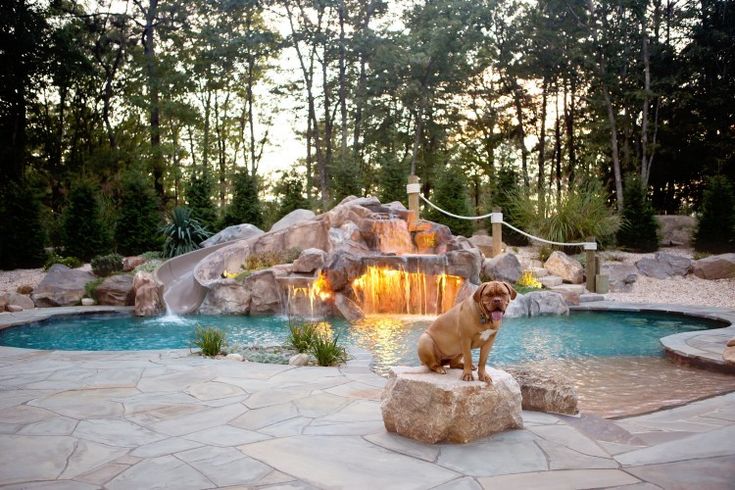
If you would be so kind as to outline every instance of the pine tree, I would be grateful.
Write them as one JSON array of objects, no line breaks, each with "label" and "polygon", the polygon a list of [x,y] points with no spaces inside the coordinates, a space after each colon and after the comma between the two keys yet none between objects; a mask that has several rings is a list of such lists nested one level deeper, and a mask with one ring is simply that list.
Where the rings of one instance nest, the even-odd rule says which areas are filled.
[{"label": "pine tree", "polygon": [[[495,181],[493,183],[492,204],[493,208],[498,207],[503,214],[503,220],[517,227],[520,227],[520,220],[516,217],[517,211],[516,206],[513,205],[514,201],[514,197],[519,191],[519,176],[515,170],[509,166],[503,166],[497,172]],[[510,245],[523,246],[528,244],[528,239],[519,233],[509,228],[504,227],[503,232],[503,241]],[[487,226],[491,226],[488,219]]]},{"label": "pine tree", "polygon": [[274,187],[274,193],[279,196],[278,211],[278,219],[297,209],[308,209],[310,206],[308,201],[304,195],[304,185],[303,178],[294,170],[282,173],[282,178]]},{"label": "pine tree", "polygon": [[651,252],[657,250],[659,241],[657,235],[658,227],[653,208],[645,193],[640,180],[637,176],[630,176],[626,179],[624,193],[624,205],[622,215],[622,224],[617,234],[618,245],[630,250],[640,252]]},{"label": "pine tree", "polygon": [[29,268],[38,267],[44,263],[46,255],[44,249],[45,234],[42,226],[40,217],[41,207],[40,202],[34,190],[26,180],[6,182],[0,189],[0,269]]},{"label": "pine tree", "polygon": [[111,251],[111,241],[110,232],[103,223],[100,207],[95,186],[87,180],[81,180],[71,190],[67,207],[64,211],[63,222],[63,236],[64,254],[88,261],[96,255],[108,253]]},{"label": "pine tree", "polygon": [[193,172],[186,188],[187,205],[191,210],[192,217],[198,220],[204,228],[211,232],[215,231],[217,220],[217,210],[212,198],[214,191],[214,185],[209,172],[205,171],[200,177],[197,172]]},{"label": "pine tree", "polygon": [[263,222],[263,217],[258,192],[257,178],[250,176],[246,168],[242,168],[235,176],[234,181],[233,199],[227,209],[223,219],[222,227],[248,223],[261,228]]},{"label": "pine tree", "polygon": [[337,158],[334,163],[331,173],[332,181],[332,196],[335,202],[339,202],[346,197],[351,196],[360,196],[362,193],[362,189],[360,171],[360,167],[348,158]]},{"label": "pine tree", "polygon": [[381,202],[386,203],[397,201],[407,203],[407,196],[406,187],[409,170],[407,165],[401,161],[392,153],[388,153],[381,155],[380,168],[379,196]]},{"label": "pine tree", "polygon": [[717,253],[731,252],[735,250],[735,197],[733,193],[733,187],[725,176],[719,175],[709,179],[703,198],[696,230],[694,234],[694,246],[696,250]]},{"label": "pine tree", "polygon": [[161,218],[158,207],[158,201],[151,187],[139,173],[131,173],[124,178],[122,188],[119,205],[120,214],[115,227],[115,239],[118,252],[124,255],[136,255],[147,251],[160,249],[162,241],[160,237]]},{"label": "pine tree", "polygon": [[[468,216],[472,215],[468,200],[468,192],[466,178],[463,172],[458,167],[445,170],[438,180],[438,183],[432,196],[432,202],[441,208],[454,214],[464,216]],[[448,226],[455,235],[470,236],[473,232],[473,226],[470,220],[459,219],[450,217],[432,208],[428,211],[428,216],[431,220]]]}]

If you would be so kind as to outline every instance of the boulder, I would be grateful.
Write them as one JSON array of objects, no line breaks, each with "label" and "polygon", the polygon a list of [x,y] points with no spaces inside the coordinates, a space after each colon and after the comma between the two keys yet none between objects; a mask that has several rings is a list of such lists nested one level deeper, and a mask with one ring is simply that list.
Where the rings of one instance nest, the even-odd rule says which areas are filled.
[{"label": "boulder", "polygon": [[256,272],[250,275],[244,282],[244,288],[250,291],[250,315],[275,314],[283,313],[284,309],[282,302],[281,288],[276,279],[276,274],[273,270],[268,269]]},{"label": "boulder", "polygon": [[304,209],[296,209],[283,217],[273,225],[270,230],[272,232],[288,228],[294,225],[313,220],[316,216],[313,211]]},{"label": "boulder", "polygon": [[383,391],[381,405],[383,419],[386,430],[423,442],[432,444],[440,442],[465,443],[499,432],[523,427],[521,415],[522,397],[519,385],[507,372],[491,368],[486,369],[493,381],[488,383],[478,381],[468,382],[461,379],[462,370],[452,368],[444,375],[431,372],[423,367],[391,367],[390,377]]},{"label": "boulder", "polygon": [[609,284],[609,291],[614,292],[629,292],[633,290],[633,284],[637,281],[638,275],[638,268],[631,264],[609,262],[603,264],[601,267],[601,274],[608,276]]},{"label": "boulder", "polygon": [[238,282],[233,279],[220,279],[208,285],[209,290],[198,311],[203,314],[245,315],[249,312],[251,296],[250,291],[243,284]]},{"label": "boulder", "polygon": [[364,318],[364,313],[360,307],[353,301],[341,293],[335,293],[335,307],[339,312],[347,321],[352,322],[360,320]]},{"label": "boulder", "polygon": [[527,294],[521,294],[519,293],[515,299],[511,301],[506,310],[504,317],[507,318],[515,318],[524,317],[528,316],[529,307],[529,303],[528,299]]},{"label": "boulder", "polygon": [[314,248],[308,248],[310,249],[303,250],[295,262],[294,260],[292,271],[298,273],[310,273],[323,268],[328,254],[322,250]]},{"label": "boulder", "polygon": [[485,257],[492,257],[492,246],[493,242],[492,237],[485,234],[477,234],[470,237],[469,241],[478,248],[479,248]]},{"label": "boulder", "polygon": [[549,289],[563,284],[563,280],[561,277],[554,275],[549,275],[547,270],[547,275],[538,279],[542,286]]},{"label": "boulder", "polygon": [[578,414],[578,399],[576,391],[570,380],[558,375],[553,375],[542,369],[529,367],[508,367],[508,373],[512,375],[520,386],[522,395],[522,406],[524,410],[528,410],[571,415]]},{"label": "boulder", "polygon": [[472,296],[479,286],[468,281],[462,281],[462,284],[459,289],[455,298],[455,305],[460,303],[470,296]]},{"label": "boulder", "polygon": [[24,310],[21,306],[13,304],[10,304],[5,307],[5,309],[9,312],[20,312]]},{"label": "boulder", "polygon": [[318,220],[312,220],[296,223],[286,228],[269,232],[252,240],[250,244],[250,251],[253,253],[282,253],[291,249],[295,249],[302,250],[310,248],[316,248],[327,251],[331,250],[331,245],[329,241],[329,227],[326,222]]},{"label": "boulder", "polygon": [[472,248],[472,249],[451,251],[446,253],[447,261],[446,273],[452,275],[463,277],[475,284],[480,284],[480,272],[482,265],[482,256],[478,248]]},{"label": "boulder", "polygon": [[93,306],[96,304],[94,299],[86,297],[84,298],[82,298],[81,302],[82,306]]},{"label": "boulder", "polygon": [[299,367],[311,365],[317,365],[316,360],[313,355],[305,353],[299,353],[289,358],[288,365],[295,366]]},{"label": "boulder", "polygon": [[134,304],[133,287],[133,276],[129,275],[115,275],[107,278],[95,289],[94,294],[97,303],[101,305],[128,306]]},{"label": "boulder", "polygon": [[569,308],[562,294],[551,291],[535,291],[525,294],[525,299],[528,305],[528,315],[532,317],[543,315],[565,315],[569,313]]},{"label": "boulder", "polygon": [[653,258],[645,257],[636,262],[636,266],[641,273],[649,277],[653,277],[659,279],[666,279],[676,275],[681,276],[685,276],[689,271],[693,262],[688,258],[663,252],[656,252]]},{"label": "boulder", "polygon": [[133,281],[134,311],[136,316],[151,316],[156,315],[165,309],[163,301],[163,287],[157,282],[152,273],[140,271],[135,274]]},{"label": "boulder", "polygon": [[728,364],[730,364],[735,365],[735,346],[726,346],[724,350],[723,351],[723,360]]},{"label": "boulder", "polygon": [[522,272],[521,264],[516,255],[509,253],[502,253],[495,257],[484,260],[482,268],[483,274],[490,280],[504,281],[514,285],[521,276]]},{"label": "boulder", "polygon": [[427,221],[421,220],[415,226],[416,230],[413,234],[413,239],[417,253],[422,254],[432,253],[441,254],[447,251],[449,242],[453,239],[451,231],[447,226]]},{"label": "boulder", "polygon": [[655,218],[659,225],[659,233],[661,237],[661,246],[689,246],[691,240],[692,234],[696,227],[696,220],[693,216],[679,215],[657,215]]},{"label": "boulder", "polygon": [[71,269],[61,264],[55,264],[48,271],[44,278],[34,291],[32,298],[36,306],[43,307],[71,306],[80,304],[81,299],[85,294],[85,285],[96,278],[91,272],[82,270]]},{"label": "boulder", "polygon": [[18,286],[16,290],[18,294],[26,295],[30,295],[33,291],[34,290],[33,286],[28,284],[23,284],[25,285]]},{"label": "boulder", "polygon": [[554,251],[544,264],[544,268],[548,270],[553,275],[559,276],[566,282],[574,284],[581,284],[584,280],[584,271],[580,262],[570,257],[562,251]]},{"label": "boulder", "polygon": [[230,353],[225,356],[225,359],[237,362],[243,362],[243,357],[241,354],[237,353]]},{"label": "boulder", "polygon": [[[33,309],[35,305],[32,299],[28,296],[23,294],[13,293],[5,293],[0,296],[0,305],[6,305],[6,307],[11,305],[20,307],[23,310]],[[2,306],[0,306],[0,311],[2,311]]]},{"label": "boulder", "polygon": [[341,226],[330,228],[328,234],[330,243],[333,248],[337,248],[345,244],[352,244],[356,246],[364,248],[367,252],[368,248],[365,244],[359,229],[355,223],[351,221],[346,221]]},{"label": "boulder", "polygon": [[146,259],[140,256],[130,256],[128,257],[124,257],[122,262],[123,266],[123,272],[130,272],[139,266],[145,263]]},{"label": "boulder", "polygon": [[327,260],[327,264],[324,270],[332,290],[337,291],[341,290],[362,274],[362,262],[360,257],[351,253],[342,250],[338,250],[330,254]]},{"label": "boulder", "polygon": [[692,268],[694,274],[703,279],[718,279],[735,277],[735,253],[726,253],[728,254],[715,255],[694,261]]},{"label": "boulder", "polygon": [[221,243],[234,240],[246,240],[263,234],[264,232],[257,227],[251,224],[240,224],[227,227],[199,244],[204,248]]}]

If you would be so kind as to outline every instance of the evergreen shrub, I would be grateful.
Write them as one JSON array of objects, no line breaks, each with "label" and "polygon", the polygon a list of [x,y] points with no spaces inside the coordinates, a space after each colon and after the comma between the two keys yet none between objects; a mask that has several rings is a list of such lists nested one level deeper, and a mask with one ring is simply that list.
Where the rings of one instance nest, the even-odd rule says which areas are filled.
[{"label": "evergreen shrub", "polygon": [[81,180],[73,186],[70,192],[67,206],[63,214],[63,239],[64,253],[87,261],[96,255],[104,254],[111,251],[112,243],[110,230],[105,225],[103,221],[96,186],[87,180]]},{"label": "evergreen shrub", "polygon": [[[437,206],[456,215],[468,216],[472,215],[468,200],[468,192],[466,179],[464,173],[458,168],[447,169],[440,175],[435,189],[431,197],[432,202]],[[471,236],[473,232],[473,226],[472,221],[450,217],[432,207],[427,214],[430,220],[448,226],[454,235]]]},{"label": "evergreen shrub", "polygon": [[380,180],[379,185],[379,198],[382,203],[388,203],[398,201],[406,203],[407,199],[406,185],[408,181],[409,169],[408,165],[391,152],[383,154],[379,157],[380,170],[379,175]]},{"label": "evergreen shrub", "polygon": [[51,253],[48,257],[43,267],[43,270],[46,271],[56,264],[60,264],[70,268],[77,268],[83,265],[83,262],[79,259],[75,257],[65,257],[58,255],[55,253]]},{"label": "evergreen shrub", "polygon": [[648,198],[639,178],[632,174],[625,180],[624,197],[624,204],[622,212],[622,222],[617,235],[618,245],[629,250],[639,252],[652,252],[658,250],[658,226],[653,208]]},{"label": "evergreen shrub", "polygon": [[234,179],[233,199],[231,203],[227,208],[222,223],[222,228],[230,226],[248,223],[261,228],[263,221],[263,217],[258,192],[257,178],[252,176],[248,172],[244,167],[236,175]]},{"label": "evergreen shrub", "polygon": [[[519,176],[515,170],[509,166],[503,166],[498,171],[492,184],[492,189],[491,202],[493,208],[499,208],[503,214],[503,220],[516,227],[521,227],[521,225],[517,210],[512,204],[514,196],[520,191],[520,180]],[[503,242],[509,245],[522,246],[528,245],[529,241],[525,236],[507,227],[503,227]],[[491,224],[489,219],[487,222],[488,229],[491,229]]]},{"label": "evergreen shrub", "polygon": [[735,198],[733,187],[726,177],[720,175],[710,178],[705,189],[696,228],[694,235],[694,246],[696,250],[702,252],[719,253],[732,252],[735,248]]},{"label": "evergreen shrub", "polygon": [[91,259],[91,267],[94,274],[99,277],[105,277],[118,272],[122,272],[123,268],[123,257],[116,253],[97,256]]},{"label": "evergreen shrub", "polygon": [[41,225],[41,205],[35,191],[28,181],[23,180],[19,182],[8,181],[0,185],[0,269],[33,268],[41,266],[46,259],[44,245],[46,237],[44,229]]},{"label": "evergreen shrub", "polygon": [[124,255],[136,255],[151,249],[157,249],[161,247],[159,231],[161,224],[161,217],[158,200],[151,185],[149,185],[143,177],[132,173],[124,178],[119,203],[119,216],[115,229],[115,239],[118,251]]},{"label": "evergreen shrub", "polygon": [[203,227],[212,232],[216,231],[218,215],[216,206],[212,198],[214,194],[214,184],[208,171],[205,170],[200,176],[197,172],[193,172],[186,187],[187,206],[191,209],[193,217],[199,221]]}]

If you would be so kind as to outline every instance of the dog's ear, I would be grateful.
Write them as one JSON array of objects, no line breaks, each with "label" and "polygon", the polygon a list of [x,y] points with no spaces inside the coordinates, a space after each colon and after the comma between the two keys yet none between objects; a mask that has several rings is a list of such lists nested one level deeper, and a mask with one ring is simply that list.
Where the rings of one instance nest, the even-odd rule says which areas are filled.
[{"label": "dog's ear", "polygon": [[507,289],[510,295],[511,299],[512,300],[516,298],[517,297],[517,293],[513,287],[508,283],[507,282],[503,282],[503,284]]},{"label": "dog's ear", "polygon": [[483,293],[484,288],[488,285],[485,283],[483,283],[476,289],[473,295],[473,299],[474,301],[479,303]]}]

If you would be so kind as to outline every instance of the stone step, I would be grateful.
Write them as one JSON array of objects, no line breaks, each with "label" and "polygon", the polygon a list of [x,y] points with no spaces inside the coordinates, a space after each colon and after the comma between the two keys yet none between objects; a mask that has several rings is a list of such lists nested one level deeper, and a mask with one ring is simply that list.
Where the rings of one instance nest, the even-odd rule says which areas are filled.
[{"label": "stone step", "polygon": [[541,279],[539,278],[545,277],[550,275],[549,271],[542,267],[530,267],[530,271],[534,274],[535,277]]},{"label": "stone step", "polygon": [[539,280],[544,287],[552,289],[558,286],[562,285],[563,281],[561,277],[553,275],[547,275],[543,277],[540,277]]},{"label": "stone step", "polygon": [[579,295],[580,304],[581,303],[587,303],[592,302],[603,301],[606,299],[604,295],[596,293],[584,293]]},{"label": "stone step", "polygon": [[551,288],[552,291],[567,292],[575,293],[580,294],[588,293],[584,284],[563,284],[561,285],[555,286]]}]

